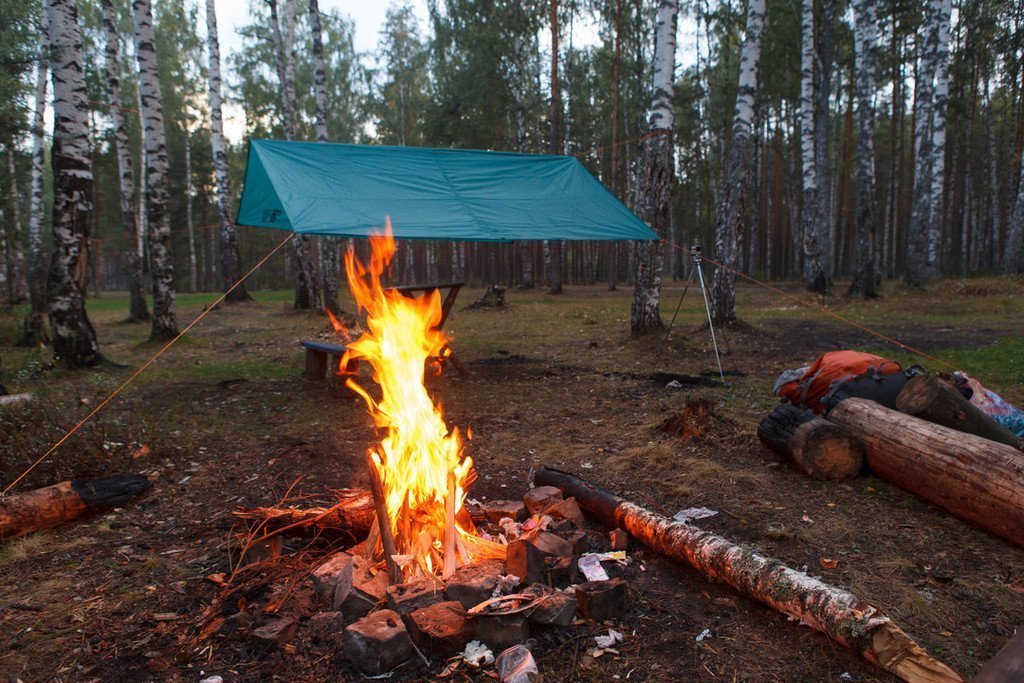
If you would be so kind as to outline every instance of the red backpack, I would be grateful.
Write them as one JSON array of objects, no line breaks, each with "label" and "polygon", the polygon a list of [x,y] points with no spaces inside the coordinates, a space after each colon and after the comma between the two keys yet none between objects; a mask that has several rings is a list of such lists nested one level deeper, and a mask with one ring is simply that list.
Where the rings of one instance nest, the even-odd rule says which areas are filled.
[{"label": "red backpack", "polygon": [[[902,366],[895,362],[871,354],[847,350],[824,353],[798,379],[787,382],[776,390],[777,395],[794,405],[810,409],[819,414],[834,406],[836,402],[853,394],[872,399],[884,404],[888,402],[879,395],[892,393],[892,407],[895,407],[895,395],[906,380]],[[865,385],[865,391],[855,389],[853,385]],[[884,391],[876,391],[884,386]]]}]

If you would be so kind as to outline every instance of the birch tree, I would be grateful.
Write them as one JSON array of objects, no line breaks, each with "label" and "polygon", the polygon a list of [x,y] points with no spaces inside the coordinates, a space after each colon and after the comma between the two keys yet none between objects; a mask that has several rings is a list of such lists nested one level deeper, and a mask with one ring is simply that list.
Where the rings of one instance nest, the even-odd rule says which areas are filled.
[{"label": "birch tree", "polygon": [[171,245],[167,156],[161,88],[158,76],[150,0],[133,0],[134,34],[139,73],[139,87],[144,124],[143,137],[145,152],[146,176],[147,242],[152,280],[153,308],[150,340],[172,339],[178,332],[175,310],[174,267]]},{"label": "birch tree", "polygon": [[826,288],[831,288],[834,271],[833,259],[834,225],[832,206],[832,186],[830,164],[830,101],[834,46],[835,0],[821,0],[821,20],[816,44],[815,115],[814,127],[815,147],[815,161],[817,180],[817,221],[818,255],[820,266],[825,278]]},{"label": "birch tree", "polygon": [[48,75],[50,67],[49,22],[48,0],[43,0],[39,36],[39,59],[37,65],[33,115],[31,132],[32,136],[31,182],[28,224],[28,262],[26,271],[31,308],[23,323],[23,334],[17,345],[25,347],[31,347],[50,343],[46,326],[47,302],[46,284],[47,274],[47,262],[43,247],[45,150],[45,136],[44,123]]},{"label": "birch tree", "polygon": [[656,16],[655,43],[653,55],[653,93],[649,119],[649,133],[647,139],[647,165],[644,171],[642,218],[657,235],[659,240],[637,243],[636,278],[631,313],[631,335],[636,336],[664,328],[659,312],[664,248],[661,240],[668,236],[670,205],[675,176],[672,130],[674,118],[674,76],[678,5],[676,0],[660,0]]},{"label": "birch tree", "polygon": [[129,131],[120,94],[120,80],[121,66],[119,42],[112,0],[102,0],[103,23],[106,33],[106,82],[111,116],[114,128],[114,140],[118,169],[120,205],[123,232],[125,239],[125,266],[129,295],[129,305],[128,322],[148,320],[149,314],[145,297],[142,263],[138,247],[139,233],[136,211],[135,186],[133,161],[129,143]]},{"label": "birch tree", "polygon": [[941,0],[935,19],[936,23],[935,79],[931,118],[932,152],[930,174],[929,218],[927,233],[927,272],[933,277],[938,274],[941,237],[941,228],[944,212],[943,197],[946,145],[946,124],[949,93],[949,53],[951,6],[951,0]]},{"label": "birch tree", "polygon": [[724,267],[715,268],[712,291],[712,315],[718,323],[727,323],[735,320],[735,270],[739,264],[739,242],[742,231],[750,171],[750,146],[762,40],[766,20],[764,0],[749,0],[744,41],[741,53],[739,80],[732,125],[732,145],[729,153],[728,168],[719,193],[715,229],[715,257]]},{"label": "birch tree", "polygon": [[10,226],[12,233],[7,251],[7,289],[8,302],[11,306],[24,301],[25,293],[24,253],[22,249],[23,232],[24,228],[22,216],[21,195],[17,181],[17,174],[14,145],[9,141],[6,147],[7,164],[10,187]]},{"label": "birch tree", "polygon": [[[323,143],[328,142],[328,109],[327,82],[320,14],[317,0],[309,0],[309,15],[311,27],[314,63],[314,80],[317,141]],[[339,314],[341,310],[339,302],[339,279],[341,268],[340,252],[341,248],[341,239],[336,237],[321,237],[320,242],[320,270],[322,280],[323,310],[332,314]]]},{"label": "birch tree", "polygon": [[[282,118],[286,140],[294,140],[296,132],[295,107],[295,89],[290,76],[294,73],[292,48],[293,40],[286,40],[282,33],[277,0],[266,0],[270,10],[271,30],[274,47],[276,69],[278,77]],[[295,292],[294,307],[299,310],[312,310],[320,308],[319,288],[311,263],[311,243],[306,235],[296,234],[291,243],[291,257],[295,280]],[[294,35],[294,0],[285,0],[286,35]]]},{"label": "birch tree", "polygon": [[196,247],[194,217],[193,207],[194,201],[194,190],[191,148],[191,126],[187,113],[184,129],[184,158],[186,226],[188,241],[189,275],[189,291],[193,293],[198,291]]},{"label": "birch tree", "polygon": [[[236,233],[231,214],[231,191],[227,156],[223,133],[223,125],[219,41],[215,4],[215,0],[206,0],[206,9],[208,60],[208,76],[212,150],[219,222],[220,264],[223,291],[227,291],[241,279],[241,265]],[[237,303],[251,300],[243,282],[227,294],[226,302]]]},{"label": "birch tree", "polygon": [[854,0],[855,84],[855,95],[857,106],[857,155],[854,194],[855,238],[853,273],[850,294],[871,297],[876,296],[876,280],[874,250],[877,219],[875,203],[875,161],[873,144],[875,111],[874,104],[877,27],[875,8],[875,0]]},{"label": "birch tree", "polygon": [[86,253],[92,216],[93,171],[88,140],[88,101],[82,56],[82,41],[78,23],[78,11],[76,0],[50,0],[48,11],[49,29],[53,55],[51,67],[53,87],[54,133],[52,156],[54,187],[53,228],[53,249],[48,281],[47,297],[54,353],[57,358],[71,367],[92,366],[102,361],[94,329],[86,314],[85,299]]},{"label": "birch tree", "polygon": [[800,127],[802,164],[802,189],[801,220],[803,240],[803,272],[804,284],[809,291],[823,293],[828,290],[828,281],[822,266],[820,252],[821,243],[818,219],[818,176],[815,145],[815,114],[817,104],[815,94],[815,43],[814,0],[803,0],[801,20],[802,37],[801,70]]}]

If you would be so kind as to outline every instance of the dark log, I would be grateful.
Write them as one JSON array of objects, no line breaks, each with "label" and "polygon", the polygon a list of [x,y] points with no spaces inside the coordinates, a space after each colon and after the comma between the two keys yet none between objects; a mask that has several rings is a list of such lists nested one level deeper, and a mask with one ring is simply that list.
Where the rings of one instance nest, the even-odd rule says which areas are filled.
[{"label": "dark log", "polygon": [[864,458],[864,444],[857,436],[848,430],[816,416],[813,412],[788,404],[779,406],[761,421],[757,433],[760,440],[764,446],[789,462],[794,468],[815,479],[822,480],[841,480],[857,476],[862,469]]},{"label": "dark log", "polygon": [[370,492],[365,490],[344,490],[338,492],[340,499],[335,506],[305,508],[261,507],[234,511],[233,515],[238,519],[260,524],[263,535],[279,533],[300,537],[320,537],[330,540],[340,540],[354,543],[366,538],[375,517],[375,507]]},{"label": "dark log", "polygon": [[707,531],[651,512],[568,473],[543,466],[535,475],[534,484],[556,486],[607,526],[622,528],[649,547],[673,559],[684,562],[710,578],[726,583],[742,593],[818,630],[873,663],[907,681],[930,683],[964,681],[957,673],[932,657],[878,609],[846,591],[829,585]]},{"label": "dark log", "polygon": [[152,483],[143,475],[118,475],[87,481],[71,480],[31,491],[0,498],[0,540],[19,536],[87,517],[121,505],[150,488]]},{"label": "dark log", "polygon": [[991,418],[951,386],[934,375],[921,375],[910,379],[897,396],[896,406],[899,411],[950,428],[1018,448],[1018,440],[1014,434]]},{"label": "dark log", "polygon": [[1018,628],[1017,632],[981,670],[972,680],[972,683],[1004,683],[1010,681],[1024,681],[1024,629]]},{"label": "dark log", "polygon": [[973,523],[1019,546],[1024,548],[1024,455],[1018,449],[904,414],[863,399],[850,398],[843,401],[829,413],[828,420],[859,433],[865,442],[867,463],[876,475],[963,519]]}]

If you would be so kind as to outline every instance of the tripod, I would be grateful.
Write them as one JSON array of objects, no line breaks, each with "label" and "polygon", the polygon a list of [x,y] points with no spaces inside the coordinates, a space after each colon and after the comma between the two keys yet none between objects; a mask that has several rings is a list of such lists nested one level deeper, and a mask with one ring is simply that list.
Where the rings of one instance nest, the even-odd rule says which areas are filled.
[{"label": "tripod", "polygon": [[711,340],[722,385],[726,384],[723,371],[712,318],[709,301],[702,270],[702,246],[695,243],[691,250],[694,267],[691,271],[670,323],[666,331],[666,340],[675,322],[683,301],[695,274],[699,281],[708,322]]}]

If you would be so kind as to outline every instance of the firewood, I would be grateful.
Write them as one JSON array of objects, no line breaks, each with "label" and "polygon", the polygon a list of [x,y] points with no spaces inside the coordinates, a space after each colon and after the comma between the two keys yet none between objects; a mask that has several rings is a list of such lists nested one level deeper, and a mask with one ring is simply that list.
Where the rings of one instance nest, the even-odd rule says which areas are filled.
[{"label": "firewood", "polygon": [[953,429],[978,436],[1017,448],[1018,441],[1016,436],[973,404],[953,387],[933,375],[921,375],[911,379],[901,390],[897,398],[896,406],[899,411]]},{"label": "firewood", "polygon": [[534,485],[558,486],[566,496],[572,496],[598,520],[608,526],[622,528],[649,547],[673,559],[684,562],[709,577],[727,584],[744,594],[818,630],[877,665],[906,681],[925,683],[958,682],[964,680],[956,672],[932,657],[877,608],[848,592],[825,583],[719,536],[682,522],[677,522],[620,498],[569,473],[543,467],[535,474]]},{"label": "firewood", "polygon": [[863,466],[864,446],[860,439],[848,430],[816,416],[813,412],[786,404],[778,407],[762,420],[757,431],[758,436],[764,446],[789,462],[794,468],[815,479],[822,480],[841,480],[857,476]]},{"label": "firewood", "polygon": [[70,480],[35,490],[0,498],[0,540],[22,535],[81,519],[121,505],[150,488],[151,484],[144,475],[118,475],[87,481]]},{"label": "firewood", "polygon": [[393,557],[397,554],[397,550],[388,515],[385,494],[382,481],[372,454],[368,451],[366,457],[371,483],[371,490],[386,567],[391,584],[398,584],[402,582],[401,570]]},{"label": "firewood", "polygon": [[1018,449],[891,410],[871,401],[850,398],[842,402],[828,414],[829,421],[859,432],[865,442],[867,463],[876,475],[963,519],[1024,548],[1024,455]]},{"label": "firewood", "polygon": [[355,542],[366,537],[374,520],[375,510],[370,492],[365,490],[344,490],[338,492],[340,499],[336,505],[329,507],[295,508],[273,507],[261,507],[237,510],[232,513],[237,519],[254,522],[261,525],[264,534],[285,532],[289,535],[300,537],[321,537],[327,539],[337,539]]}]

